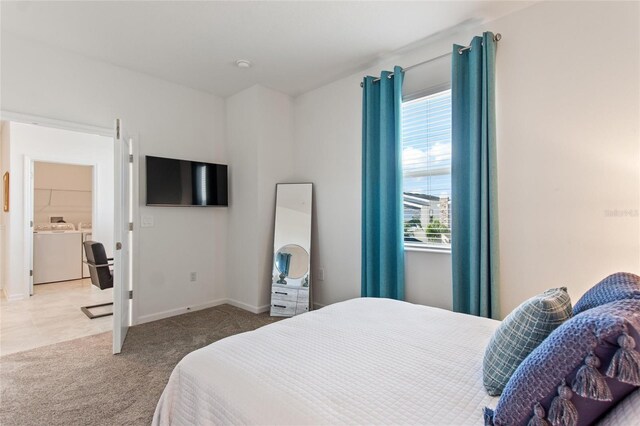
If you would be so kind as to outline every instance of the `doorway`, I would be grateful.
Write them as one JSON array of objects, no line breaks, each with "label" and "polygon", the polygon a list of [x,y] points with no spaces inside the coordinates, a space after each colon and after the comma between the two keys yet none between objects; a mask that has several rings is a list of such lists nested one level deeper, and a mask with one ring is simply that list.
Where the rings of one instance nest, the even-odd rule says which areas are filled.
[{"label": "doorway", "polygon": [[[67,322],[50,317],[34,301],[42,301],[47,296],[66,293],[66,297],[58,297],[57,305],[72,305],[73,311],[64,319],[85,324],[76,327],[80,333],[86,335],[95,334],[96,324],[104,323],[97,332],[113,329],[114,317],[90,319],[79,309],[84,305],[113,299],[113,290],[101,290],[91,285],[89,278],[83,278],[82,265],[82,254],[80,254],[78,279],[69,280],[72,276],[42,278],[39,262],[43,251],[51,253],[51,245],[61,246],[62,240],[35,245],[34,232],[38,226],[61,227],[66,229],[51,229],[51,233],[62,234],[75,242],[66,242],[65,250],[73,246],[77,253],[76,239],[86,239],[90,233],[92,239],[103,244],[108,257],[115,257],[116,218],[122,198],[116,199],[117,166],[114,160],[117,143],[114,132],[104,129],[87,133],[87,126],[78,126],[82,131],[68,130],[67,122],[59,128],[31,124],[35,121],[30,119],[30,123],[6,122],[9,131],[3,132],[2,144],[11,144],[9,166],[3,165],[11,174],[11,210],[3,214],[3,222],[7,232],[3,232],[3,288],[5,295],[3,299],[3,341],[6,336],[5,325],[17,322],[11,320],[11,311],[28,303],[35,305],[30,314],[38,322],[61,323],[59,341],[80,337]],[[74,166],[77,179],[83,175],[84,187],[70,187],[68,183],[42,184],[39,175],[40,168],[60,181],[62,169]],[[39,332],[30,344],[40,346],[51,343],[49,339],[55,333]],[[76,302],[87,295],[93,299],[87,303]],[[122,284],[130,291],[131,279]],[[82,205],[81,211],[72,211],[71,207]],[[131,309],[127,300],[126,307],[119,306],[129,313]],[[70,255],[76,265],[76,253]],[[127,326],[131,321],[127,314]]]}]

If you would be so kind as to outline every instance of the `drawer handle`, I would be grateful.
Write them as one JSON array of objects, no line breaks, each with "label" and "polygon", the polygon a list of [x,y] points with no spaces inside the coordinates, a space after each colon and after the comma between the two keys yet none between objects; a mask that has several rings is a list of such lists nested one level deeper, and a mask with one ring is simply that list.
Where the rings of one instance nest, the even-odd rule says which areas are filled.
[{"label": "drawer handle", "polygon": [[276,291],[275,294],[286,295],[288,295],[288,293],[284,292],[280,292]]},{"label": "drawer handle", "polygon": [[279,305],[275,304],[272,306],[279,308],[287,309],[285,308],[287,307],[283,305]]}]

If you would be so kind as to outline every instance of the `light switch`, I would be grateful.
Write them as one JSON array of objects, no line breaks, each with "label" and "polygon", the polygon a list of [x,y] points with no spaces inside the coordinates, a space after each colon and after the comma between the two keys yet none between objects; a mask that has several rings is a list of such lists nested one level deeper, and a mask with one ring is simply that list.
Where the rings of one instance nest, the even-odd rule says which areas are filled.
[{"label": "light switch", "polygon": [[141,218],[141,227],[153,227],[154,225],[154,217],[150,215],[142,215]]}]

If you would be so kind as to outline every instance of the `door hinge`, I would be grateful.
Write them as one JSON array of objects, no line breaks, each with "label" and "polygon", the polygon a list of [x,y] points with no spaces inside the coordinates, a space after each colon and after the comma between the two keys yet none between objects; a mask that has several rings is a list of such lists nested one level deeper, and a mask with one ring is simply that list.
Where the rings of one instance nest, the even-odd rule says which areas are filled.
[{"label": "door hinge", "polygon": [[128,293],[128,297],[129,299],[133,299],[133,290],[130,290]]},{"label": "door hinge", "polygon": [[30,277],[34,276],[33,275],[33,270],[30,270]]},{"label": "door hinge", "polygon": [[120,139],[120,119],[116,119],[116,139]]},{"label": "door hinge", "polygon": [[129,163],[133,163],[134,158],[133,154],[130,154],[129,157]]},{"label": "door hinge", "polygon": [[32,220],[31,222],[30,220],[30,227],[33,228],[33,224],[34,225]]},{"label": "door hinge", "polygon": [[116,245],[116,250],[121,250],[122,248],[122,244],[121,242],[117,242]]},{"label": "door hinge", "polygon": [[129,231],[133,231],[134,227],[134,226],[133,222],[130,222],[129,225]]}]

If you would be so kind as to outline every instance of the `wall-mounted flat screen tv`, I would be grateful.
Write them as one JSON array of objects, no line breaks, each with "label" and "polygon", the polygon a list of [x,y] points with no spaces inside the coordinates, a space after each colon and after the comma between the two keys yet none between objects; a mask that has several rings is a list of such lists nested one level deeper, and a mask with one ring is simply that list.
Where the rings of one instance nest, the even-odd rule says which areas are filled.
[{"label": "wall-mounted flat screen tv", "polygon": [[151,206],[228,206],[228,190],[227,165],[157,157],[151,156],[146,156],[146,205]]}]

